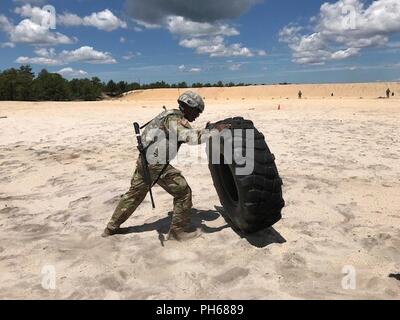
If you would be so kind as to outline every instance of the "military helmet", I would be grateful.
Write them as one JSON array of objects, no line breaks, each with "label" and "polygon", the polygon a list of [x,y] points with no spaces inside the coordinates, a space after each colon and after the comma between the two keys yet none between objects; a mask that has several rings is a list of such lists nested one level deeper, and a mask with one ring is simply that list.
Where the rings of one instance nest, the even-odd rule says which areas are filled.
[{"label": "military helmet", "polygon": [[194,108],[198,109],[201,113],[204,111],[205,105],[203,100],[201,96],[198,94],[192,91],[187,91],[181,95],[178,100],[181,109],[183,108],[182,104],[189,106],[190,108]]}]

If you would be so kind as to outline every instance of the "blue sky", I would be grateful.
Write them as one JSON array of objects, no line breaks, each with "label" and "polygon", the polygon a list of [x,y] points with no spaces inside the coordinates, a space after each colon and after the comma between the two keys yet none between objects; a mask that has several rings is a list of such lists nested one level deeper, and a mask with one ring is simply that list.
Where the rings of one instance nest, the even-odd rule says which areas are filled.
[{"label": "blue sky", "polygon": [[[53,72],[59,72],[68,78],[97,76],[106,81],[110,79],[146,82],[162,80],[169,82],[214,82],[221,80],[225,82],[266,83],[289,82],[300,83],[390,81],[400,81],[400,0],[334,0],[330,1],[266,0],[126,0],[115,1],[93,0],[48,1],[44,0],[1,0],[0,5],[0,69],[18,67],[22,64],[30,64],[37,73],[43,68]],[[56,12],[52,14],[45,5],[52,5]],[[55,25],[50,24],[54,15]]]}]

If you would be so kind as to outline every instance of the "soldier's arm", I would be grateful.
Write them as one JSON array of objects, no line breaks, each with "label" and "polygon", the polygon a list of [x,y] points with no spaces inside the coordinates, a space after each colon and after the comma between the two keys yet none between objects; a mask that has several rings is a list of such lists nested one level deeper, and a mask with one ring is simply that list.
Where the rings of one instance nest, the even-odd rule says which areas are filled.
[{"label": "soldier's arm", "polygon": [[169,131],[170,139],[174,138],[179,142],[187,143],[191,145],[197,145],[205,142],[210,133],[209,130],[205,129],[201,130],[193,129],[190,124],[186,119],[176,116],[170,116],[165,121],[165,128]]}]

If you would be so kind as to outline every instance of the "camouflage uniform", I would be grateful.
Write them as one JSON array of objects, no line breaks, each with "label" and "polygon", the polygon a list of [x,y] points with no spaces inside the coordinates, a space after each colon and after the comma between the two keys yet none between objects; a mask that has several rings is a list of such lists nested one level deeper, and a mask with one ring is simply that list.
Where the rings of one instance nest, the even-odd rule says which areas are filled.
[{"label": "camouflage uniform", "polygon": [[[148,124],[142,135],[143,143],[145,147],[151,147],[153,157],[149,165],[149,169],[152,181],[155,182],[165,166],[165,159],[169,163],[175,156],[180,146],[171,149],[168,144],[163,140],[154,142],[154,138],[151,134],[152,130],[161,130],[165,135],[167,142],[172,133],[177,137],[179,143],[197,144],[201,143],[201,137],[204,131],[200,130],[193,130],[188,121],[184,118],[183,113],[179,110],[164,111]],[[175,229],[177,232],[182,231],[189,224],[190,216],[190,210],[192,207],[192,192],[187,182],[179,170],[168,164],[161,175],[157,183],[161,187],[174,197],[173,203],[174,205],[171,229]],[[148,191],[148,187],[144,180],[143,169],[140,161],[138,160],[136,169],[133,176],[130,189],[121,199],[107,227],[111,230],[116,230],[130,217],[146,196]],[[165,145],[168,150],[161,150],[167,152],[167,158],[163,159],[159,158],[161,149],[165,149]],[[147,157],[149,162],[149,152],[147,152]],[[177,144],[175,140],[171,145]]]}]

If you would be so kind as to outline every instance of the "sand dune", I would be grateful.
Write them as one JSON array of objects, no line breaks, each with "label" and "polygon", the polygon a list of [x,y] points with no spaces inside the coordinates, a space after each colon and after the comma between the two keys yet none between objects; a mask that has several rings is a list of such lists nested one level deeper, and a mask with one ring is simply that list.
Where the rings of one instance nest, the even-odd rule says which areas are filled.
[{"label": "sand dune", "polygon": [[[388,83],[373,83],[335,84],[312,84],[290,85],[273,85],[221,88],[208,88],[192,89],[200,94],[207,100],[251,100],[276,99],[297,98],[299,90],[302,91],[304,99],[316,99],[364,98],[372,98],[386,97],[386,91],[388,88],[395,93],[394,99],[400,99],[400,82],[390,82]],[[176,100],[176,96],[183,92],[186,89],[156,89],[152,90],[141,90],[132,92],[126,95],[122,100],[131,101],[155,100],[172,101]],[[330,96],[333,92],[334,97]]]},{"label": "sand dune", "polygon": [[[156,99],[151,91],[128,97],[120,101],[85,103],[0,103],[0,122],[0,298],[79,299],[191,299],[195,298],[242,299],[286,298],[293,299],[352,299],[400,299],[400,281],[388,275],[400,274],[400,116],[400,100],[358,99],[358,94],[377,96],[387,88],[383,85],[371,91],[366,87],[356,89],[355,99],[312,99],[299,101],[295,99],[256,100],[262,88],[237,89],[235,103],[220,101],[230,89],[205,89],[201,93],[217,92],[196,126],[203,127],[206,122],[239,115],[252,119],[264,134],[277,159],[277,164],[284,181],[284,195],[287,205],[283,212],[284,219],[271,228],[243,238],[226,225],[206,164],[194,165],[189,161],[176,164],[186,177],[194,192],[194,206],[192,223],[203,229],[201,237],[185,243],[168,242],[162,248],[157,231],[165,232],[168,228],[173,199],[159,188],[155,188],[156,210],[152,211],[148,198],[124,227],[126,234],[103,240],[100,235],[121,195],[127,190],[137,156],[132,121],[144,123],[160,112],[163,104],[171,106],[176,97],[174,91],[157,91]],[[56,273],[55,290],[44,290],[42,271],[52,265]],[[355,288],[343,286],[344,270],[355,270]],[[285,97],[288,92],[282,88],[272,95]],[[314,97],[331,90],[327,88],[316,92]],[[292,87],[292,96],[298,89]]]}]

